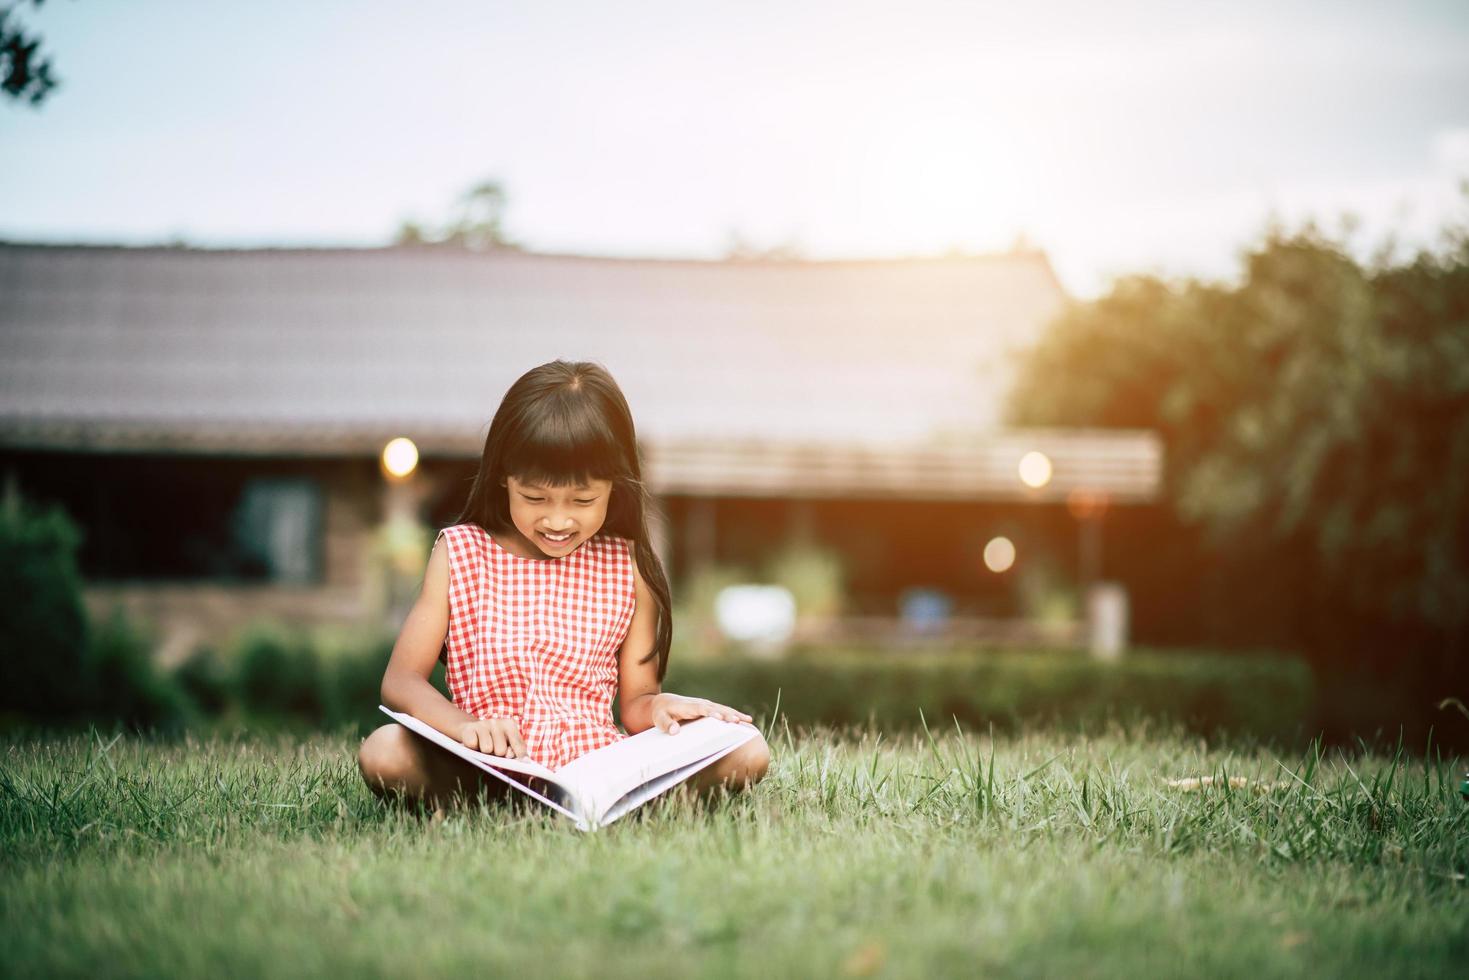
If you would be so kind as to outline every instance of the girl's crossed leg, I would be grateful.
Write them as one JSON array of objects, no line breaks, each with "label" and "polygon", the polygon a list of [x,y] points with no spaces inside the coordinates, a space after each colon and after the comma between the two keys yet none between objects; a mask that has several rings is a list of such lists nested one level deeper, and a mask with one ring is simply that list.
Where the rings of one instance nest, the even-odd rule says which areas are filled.
[{"label": "girl's crossed leg", "polygon": [[411,804],[421,800],[428,809],[443,809],[458,803],[482,797],[489,799],[505,799],[510,790],[507,785],[401,725],[395,723],[379,727],[364,740],[358,752],[359,768],[369,788],[381,798],[399,800]]},{"label": "girl's crossed leg", "polygon": [[[428,808],[438,809],[481,796],[503,800],[511,788],[469,763],[445,751],[401,725],[391,724],[378,728],[363,741],[358,754],[359,768],[370,789],[379,796],[413,802],[421,799]],[[771,756],[763,736],[757,735],[689,780],[689,786],[701,792],[742,790],[764,778]]]},{"label": "girl's crossed leg", "polygon": [[757,733],[754,737],[716,762],[697,773],[689,781],[689,785],[702,792],[715,791],[721,788],[733,792],[743,790],[757,782],[766,774],[770,760],[769,748],[763,737]]}]

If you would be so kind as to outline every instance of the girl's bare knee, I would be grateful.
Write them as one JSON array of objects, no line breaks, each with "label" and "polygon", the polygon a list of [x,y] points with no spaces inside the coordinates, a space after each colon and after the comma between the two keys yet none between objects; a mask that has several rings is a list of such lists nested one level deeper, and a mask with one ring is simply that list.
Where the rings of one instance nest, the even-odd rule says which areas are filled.
[{"label": "girl's bare knee", "polygon": [[763,737],[758,734],[715,764],[713,778],[703,783],[708,789],[721,785],[732,791],[741,790],[759,781],[767,772],[770,760],[769,748]]},{"label": "girl's bare knee", "polygon": [[399,788],[416,775],[415,760],[410,743],[411,733],[401,725],[392,724],[378,728],[365,739],[359,749],[358,760],[360,771],[370,787],[379,790],[385,788]]},{"label": "girl's bare knee", "polygon": [[763,737],[758,734],[733,753],[737,757],[736,772],[742,785],[750,785],[762,779],[768,770],[770,759],[769,747]]}]

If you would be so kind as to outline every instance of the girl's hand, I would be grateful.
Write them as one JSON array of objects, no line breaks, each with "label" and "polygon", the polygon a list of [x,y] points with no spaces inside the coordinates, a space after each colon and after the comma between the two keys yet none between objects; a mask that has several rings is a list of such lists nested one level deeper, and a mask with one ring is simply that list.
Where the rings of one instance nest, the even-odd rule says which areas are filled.
[{"label": "girl's hand", "polygon": [[513,758],[526,758],[526,753],[524,744],[515,721],[509,718],[478,720],[463,725],[459,732],[459,740],[466,746],[488,754]]},{"label": "girl's hand", "polygon": [[653,698],[652,713],[653,722],[658,729],[668,734],[675,734],[679,729],[679,722],[705,717],[716,717],[731,723],[752,722],[751,716],[728,707],[702,698],[691,698],[669,693],[660,693]]}]

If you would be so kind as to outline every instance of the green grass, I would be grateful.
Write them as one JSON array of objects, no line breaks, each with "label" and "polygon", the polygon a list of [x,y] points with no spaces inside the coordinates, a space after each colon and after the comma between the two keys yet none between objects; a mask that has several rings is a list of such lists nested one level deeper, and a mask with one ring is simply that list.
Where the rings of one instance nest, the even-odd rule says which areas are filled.
[{"label": "green grass", "polygon": [[[1211,748],[1181,732],[1133,730],[1086,737],[1041,732],[991,739],[950,731],[891,739],[857,731],[773,736],[774,768],[754,793],[705,805],[685,798],[659,803],[593,836],[532,808],[476,807],[437,822],[379,804],[358,779],[351,737],[219,737],[170,742],[90,735],[0,743],[0,943],[7,976],[196,976],[829,976],[1416,976],[1461,975],[1469,957],[1469,808],[1456,791],[1463,759],[1408,760],[1401,752],[1312,753],[1281,761],[1255,748]],[[1169,788],[1168,777],[1228,775],[1288,784],[1274,790]]]}]

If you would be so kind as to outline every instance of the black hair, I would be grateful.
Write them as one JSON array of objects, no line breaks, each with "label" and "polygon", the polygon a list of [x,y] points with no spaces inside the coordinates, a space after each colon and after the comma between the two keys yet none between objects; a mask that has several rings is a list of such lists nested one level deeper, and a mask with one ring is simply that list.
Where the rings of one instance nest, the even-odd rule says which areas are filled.
[{"label": "black hair", "polygon": [[623,393],[605,367],[591,362],[568,362],[559,359],[527,371],[507,391],[489,427],[481,460],[464,508],[455,523],[475,523],[492,535],[515,535],[505,482],[508,477],[552,487],[576,486],[594,479],[610,481],[613,486],[602,531],[631,541],[638,567],[655,600],[657,617],[654,648],[642,662],[656,658],[659,682],[665,675],[672,635],[670,591],[662,564],[651,544],[647,516],[654,505],[644,485],[633,419]]}]

